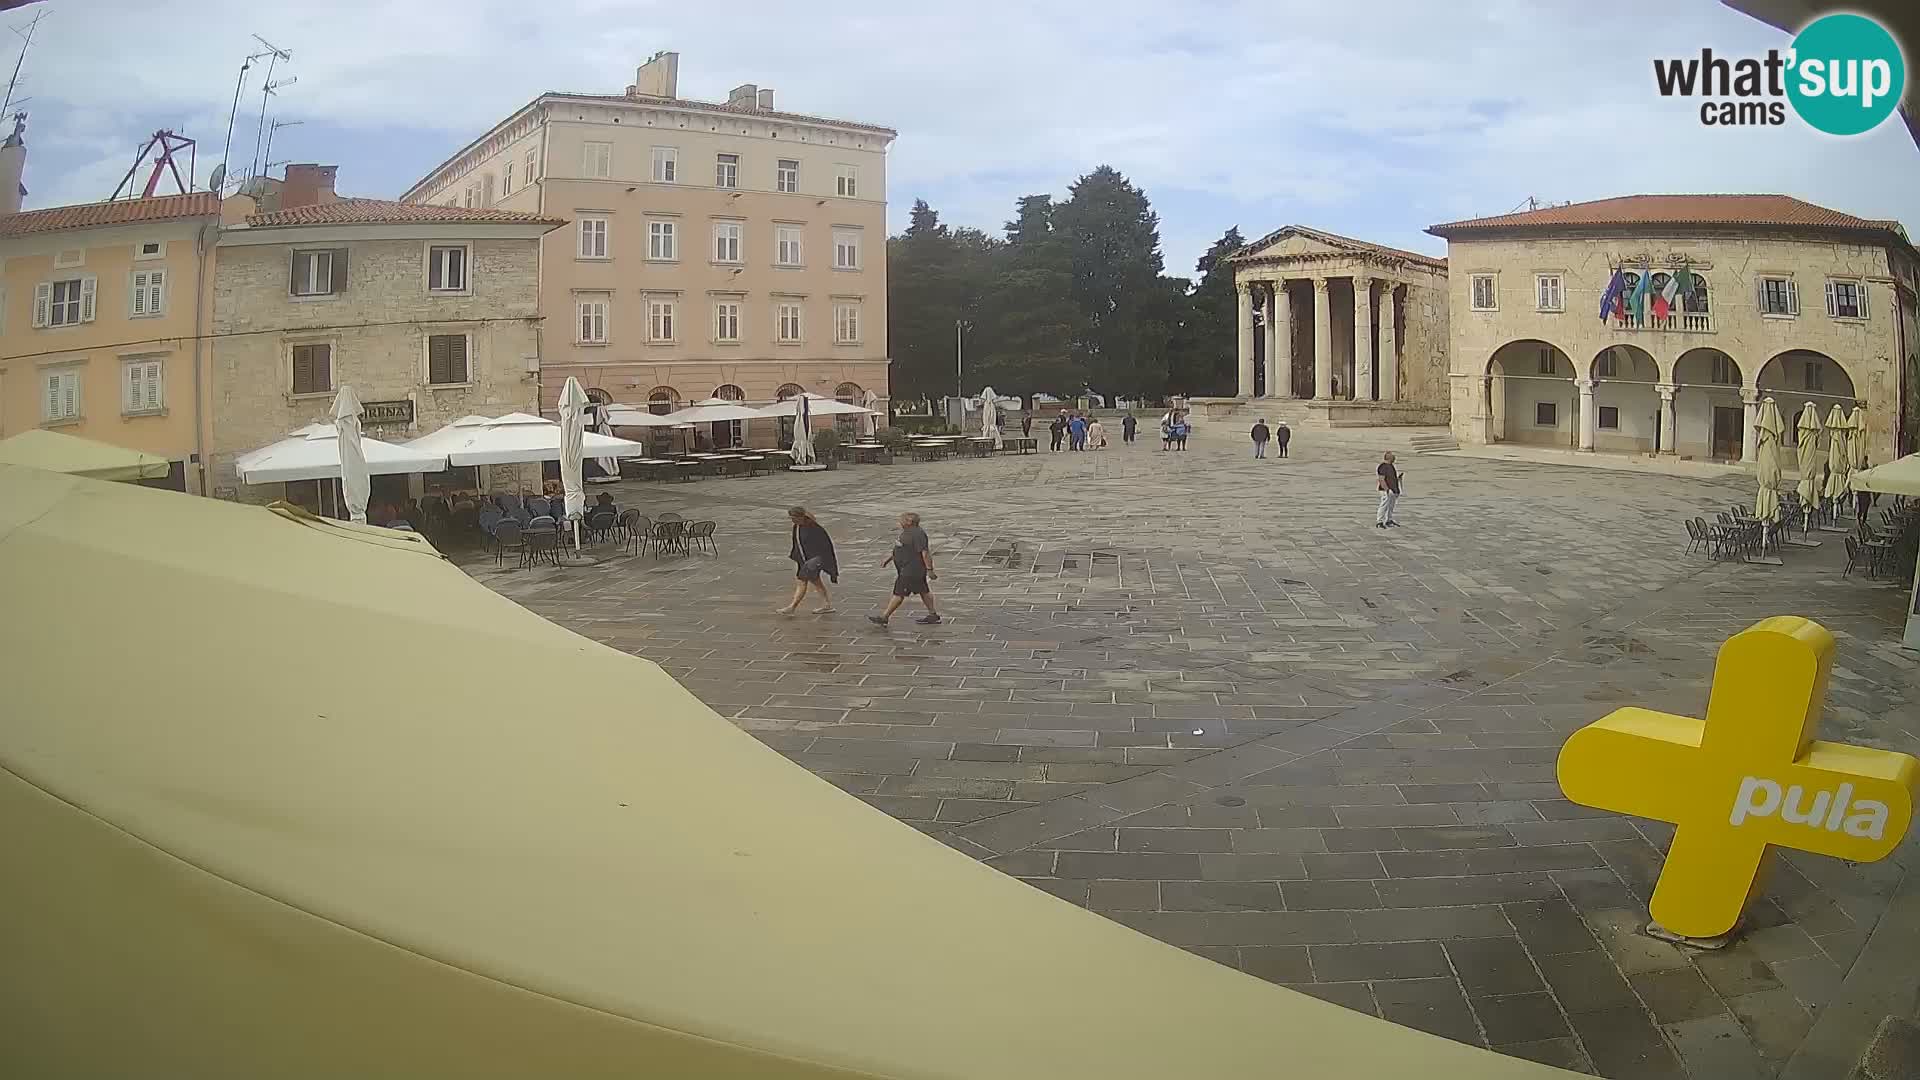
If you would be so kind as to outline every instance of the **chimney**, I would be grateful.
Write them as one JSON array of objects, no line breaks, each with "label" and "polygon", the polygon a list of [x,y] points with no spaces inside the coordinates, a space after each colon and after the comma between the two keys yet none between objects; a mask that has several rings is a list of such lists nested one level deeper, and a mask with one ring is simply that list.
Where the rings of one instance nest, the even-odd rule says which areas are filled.
[{"label": "chimney", "polygon": [[731,108],[742,108],[750,110],[756,108],[758,89],[756,85],[749,83],[735,87],[730,91],[727,104]]},{"label": "chimney", "polygon": [[635,83],[630,91],[633,95],[673,99],[677,97],[678,53],[664,50],[654,54],[647,62],[637,69]]},{"label": "chimney", "polygon": [[20,210],[25,192],[21,182],[23,177],[26,152],[24,141],[25,112],[15,114],[13,130],[0,145],[0,215],[16,213]]},{"label": "chimney", "polygon": [[757,106],[760,111],[766,111],[770,112],[775,110],[775,91],[770,88],[763,88],[758,90],[757,97]]},{"label": "chimney", "polygon": [[283,210],[329,203],[339,200],[334,190],[337,165],[289,164],[286,168],[283,188],[280,193],[279,208]]}]

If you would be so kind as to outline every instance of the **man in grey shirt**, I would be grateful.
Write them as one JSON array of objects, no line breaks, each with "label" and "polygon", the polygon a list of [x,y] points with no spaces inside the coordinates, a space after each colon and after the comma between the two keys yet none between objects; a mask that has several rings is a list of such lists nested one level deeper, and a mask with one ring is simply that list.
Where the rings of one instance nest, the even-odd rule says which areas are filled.
[{"label": "man in grey shirt", "polygon": [[921,526],[920,514],[908,512],[899,517],[900,532],[891,553],[881,566],[892,565],[896,571],[896,581],[886,609],[882,614],[868,616],[869,621],[884,627],[908,596],[918,595],[926,608],[926,614],[915,621],[924,625],[935,625],[942,621],[931,593],[930,580],[937,579],[930,553],[928,536]]}]

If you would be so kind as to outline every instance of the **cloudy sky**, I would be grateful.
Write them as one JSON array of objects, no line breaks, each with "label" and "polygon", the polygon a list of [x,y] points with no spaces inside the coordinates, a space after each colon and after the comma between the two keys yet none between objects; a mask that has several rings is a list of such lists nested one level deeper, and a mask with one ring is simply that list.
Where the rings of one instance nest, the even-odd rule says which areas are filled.
[{"label": "cloudy sky", "polygon": [[[1657,97],[1650,68],[1654,55],[1758,54],[1786,37],[1711,0],[1483,0],[1471,6],[1400,0],[1366,2],[1070,0],[942,4],[736,0],[726,5],[640,0],[397,0],[288,5],[195,0],[190,11],[145,0],[51,0],[0,17],[5,26],[45,12],[20,93],[30,95],[29,207],[105,198],[148,133],[165,126],[199,139],[201,177],[220,157],[236,73],[257,32],[294,54],[272,114],[301,124],[277,132],[273,159],[339,163],[342,193],[389,197],[543,89],[618,93],[653,50],[680,51],[682,95],[715,100],[742,81],[776,88],[782,108],[895,127],[889,195],[896,230],[915,197],[928,199],[949,222],[998,229],[1021,194],[1057,192],[1097,164],[1111,163],[1146,189],[1160,214],[1169,271],[1182,273],[1229,224],[1252,236],[1294,222],[1441,255],[1445,245],[1420,231],[1431,223],[1512,210],[1530,196],[1557,202],[1636,192],[1785,192],[1864,216],[1898,218],[1920,236],[1920,154],[1897,120],[1854,140],[1821,137],[1791,118],[1786,128],[1704,129],[1692,104]],[[234,160],[252,158],[260,99],[255,77],[233,134]]]}]

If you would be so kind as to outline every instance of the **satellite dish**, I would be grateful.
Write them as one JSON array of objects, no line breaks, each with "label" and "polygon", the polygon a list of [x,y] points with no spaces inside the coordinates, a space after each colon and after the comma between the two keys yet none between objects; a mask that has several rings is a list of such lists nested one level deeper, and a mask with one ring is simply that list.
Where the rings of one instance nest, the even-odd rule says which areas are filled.
[{"label": "satellite dish", "polygon": [[219,193],[223,187],[226,176],[226,169],[225,164],[214,166],[208,178],[208,190],[215,193]]}]

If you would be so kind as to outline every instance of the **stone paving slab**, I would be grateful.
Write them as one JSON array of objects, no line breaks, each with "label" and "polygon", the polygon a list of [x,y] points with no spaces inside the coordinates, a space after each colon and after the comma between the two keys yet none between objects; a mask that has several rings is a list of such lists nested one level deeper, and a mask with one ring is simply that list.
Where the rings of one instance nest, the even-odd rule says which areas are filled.
[{"label": "stone paving slab", "polygon": [[[1912,751],[1920,747],[1914,661],[1895,647],[1904,593],[1839,575],[1839,545],[1791,552],[1787,567],[1720,566],[1683,554],[1682,520],[1751,497],[1745,481],[1625,475],[1451,456],[1410,458],[1402,530],[1372,529],[1372,457],[1355,441],[1297,439],[1292,458],[1258,463],[1210,431],[1184,456],[1151,449],[883,467],[660,487],[618,484],[616,500],[718,522],[719,557],[611,559],[597,567],[516,571],[469,560],[476,578],[582,634],[656,661],[733,723],[845,791],[1042,890],[1249,974],[1460,1041],[1612,1078],[1778,1076],[1844,988],[1920,844],[1872,867],[1792,853],[1779,859],[1739,943],[1717,954],[1688,951],[1640,933],[1670,827],[1570,805],[1554,784],[1553,763],[1565,735],[1623,703],[1698,714],[1719,642],[1763,616],[1791,611],[1820,619],[1840,640],[1823,735]],[[858,616],[885,595],[893,515],[918,510],[933,533],[946,625],[870,627]],[[767,615],[791,584],[783,509],[806,503],[834,533],[844,573],[837,616]]]}]

